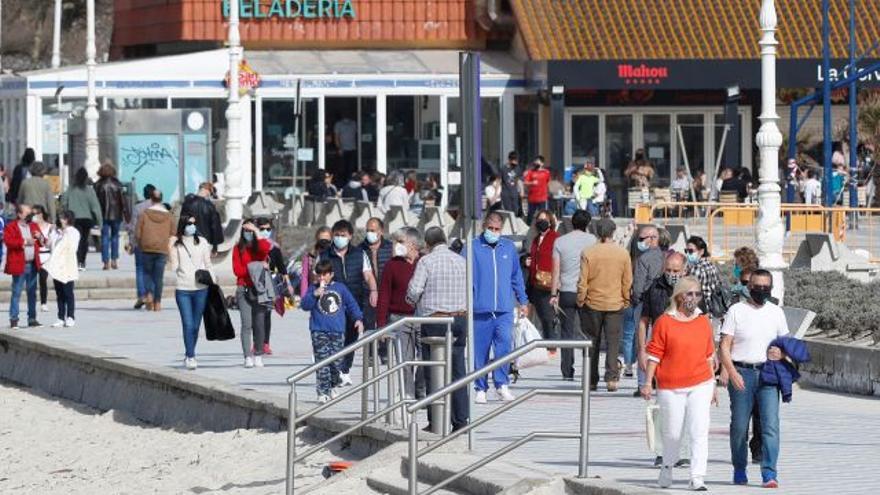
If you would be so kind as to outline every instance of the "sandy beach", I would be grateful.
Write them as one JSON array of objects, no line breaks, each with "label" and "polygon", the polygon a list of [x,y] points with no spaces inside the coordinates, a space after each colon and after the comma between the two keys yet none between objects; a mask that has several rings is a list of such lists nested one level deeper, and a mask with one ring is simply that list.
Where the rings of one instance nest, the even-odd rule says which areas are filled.
[{"label": "sandy beach", "polygon": [[[284,493],[284,459],[286,444],[286,434],[243,430],[219,433],[160,428],[145,424],[127,415],[112,411],[102,412],[67,401],[61,401],[31,390],[0,382],[0,494],[33,494],[258,494]],[[298,488],[322,481],[321,470],[327,461],[337,459],[328,452],[322,452],[297,467]]]}]

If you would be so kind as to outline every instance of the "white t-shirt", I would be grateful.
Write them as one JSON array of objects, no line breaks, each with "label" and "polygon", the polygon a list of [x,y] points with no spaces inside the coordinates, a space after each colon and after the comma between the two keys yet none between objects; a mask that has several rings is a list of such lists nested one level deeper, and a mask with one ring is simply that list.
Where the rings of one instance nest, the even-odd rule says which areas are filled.
[{"label": "white t-shirt", "polygon": [[806,204],[815,204],[820,202],[821,194],[821,182],[814,178],[812,178],[807,180],[804,184],[803,189],[804,199]]},{"label": "white t-shirt", "polygon": [[787,335],[789,331],[784,311],[773,303],[767,302],[762,307],[755,307],[749,302],[743,301],[732,305],[725,317],[721,331],[722,335],[731,335],[733,339],[731,355],[733,361],[751,364],[758,364],[766,361],[767,350],[771,342],[777,337]]}]

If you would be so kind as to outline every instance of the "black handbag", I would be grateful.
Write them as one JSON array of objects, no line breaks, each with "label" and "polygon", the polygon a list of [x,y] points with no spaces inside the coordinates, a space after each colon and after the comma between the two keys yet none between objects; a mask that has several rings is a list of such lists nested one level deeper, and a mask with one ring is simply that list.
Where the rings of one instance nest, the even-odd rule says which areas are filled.
[{"label": "black handbag", "polygon": [[213,284],[208,287],[208,296],[203,318],[205,329],[206,338],[210,341],[219,341],[235,339],[235,330],[227,310],[226,301],[222,291],[219,285]]},{"label": "black handbag", "polygon": [[209,286],[215,285],[213,278],[211,274],[208,270],[200,269],[195,272],[195,279],[197,283]]},{"label": "black handbag", "polygon": [[710,296],[707,306],[708,313],[715,318],[723,318],[732,304],[730,291],[721,284],[716,287]]}]

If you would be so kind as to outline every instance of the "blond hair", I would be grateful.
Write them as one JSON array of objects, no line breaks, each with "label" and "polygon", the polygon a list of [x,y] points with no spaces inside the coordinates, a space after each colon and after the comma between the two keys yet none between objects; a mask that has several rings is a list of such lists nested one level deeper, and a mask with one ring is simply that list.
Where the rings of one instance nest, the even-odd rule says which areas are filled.
[{"label": "blond hair", "polygon": [[692,276],[684,276],[676,284],[671,295],[667,312],[673,313],[678,311],[678,303],[677,301],[678,297],[694,288],[695,288],[702,293],[702,286],[698,279]]}]

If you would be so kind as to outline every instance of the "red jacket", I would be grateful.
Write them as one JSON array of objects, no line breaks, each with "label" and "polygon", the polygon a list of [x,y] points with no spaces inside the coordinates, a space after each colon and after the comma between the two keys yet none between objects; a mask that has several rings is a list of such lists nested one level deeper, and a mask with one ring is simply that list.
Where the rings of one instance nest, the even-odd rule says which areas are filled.
[{"label": "red jacket", "polygon": [[390,314],[414,315],[415,308],[406,302],[406,295],[409,283],[415,271],[416,263],[411,264],[402,257],[393,257],[385,266],[378,290],[378,300],[376,312],[377,324],[379,328],[386,326]]},{"label": "red jacket", "polygon": [[237,279],[237,286],[246,287],[252,287],[253,283],[249,275],[247,265],[253,261],[266,261],[273,245],[266,239],[258,239],[256,246],[256,255],[253,255],[250,249],[246,248],[240,250],[237,244],[233,249],[233,258],[232,256],[233,271]]},{"label": "red jacket", "polygon": [[[14,276],[22,275],[25,270],[25,248],[24,239],[21,233],[18,220],[14,219],[7,224],[4,230],[4,243],[7,248],[7,255],[6,260],[5,273]],[[38,226],[34,223],[28,223],[29,227],[34,240],[34,250],[35,254],[34,259],[35,266],[38,270],[40,266],[39,252],[41,245],[37,237],[42,235]]]},{"label": "red jacket", "polygon": [[539,243],[540,236],[536,236],[530,247],[531,264],[529,270],[529,280],[531,284],[535,283],[536,274],[538,270],[552,272],[553,266],[553,249],[555,241],[559,236],[558,232],[551,229],[544,235],[544,239]]},{"label": "red jacket", "polygon": [[524,176],[524,180],[527,184],[534,183],[529,185],[528,194],[528,203],[542,203],[548,201],[549,190],[548,186],[551,179],[551,175],[548,169],[541,168],[541,169],[527,171]]}]

